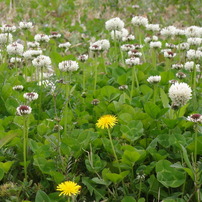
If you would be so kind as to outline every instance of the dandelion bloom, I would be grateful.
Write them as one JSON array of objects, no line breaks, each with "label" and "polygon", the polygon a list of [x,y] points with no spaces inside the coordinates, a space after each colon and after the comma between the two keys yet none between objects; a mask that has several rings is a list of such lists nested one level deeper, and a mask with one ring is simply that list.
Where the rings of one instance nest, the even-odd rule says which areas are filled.
[{"label": "dandelion bloom", "polygon": [[108,128],[106,129],[114,127],[114,125],[118,122],[117,117],[116,117],[112,115],[105,115],[103,116],[97,121],[96,126],[99,128],[103,129]]},{"label": "dandelion bloom", "polygon": [[76,195],[76,194],[80,193],[81,186],[74,182],[70,181],[66,181],[64,182],[59,184],[56,189],[57,191],[61,191],[61,194],[60,192],[59,196],[63,195],[68,196]]}]

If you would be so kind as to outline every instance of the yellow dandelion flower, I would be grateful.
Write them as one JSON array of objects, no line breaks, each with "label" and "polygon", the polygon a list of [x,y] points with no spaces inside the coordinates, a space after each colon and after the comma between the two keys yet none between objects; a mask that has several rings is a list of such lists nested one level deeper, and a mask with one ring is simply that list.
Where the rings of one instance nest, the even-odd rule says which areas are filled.
[{"label": "yellow dandelion flower", "polygon": [[58,185],[56,189],[57,191],[61,191],[62,192],[58,195],[61,196],[61,195],[70,196],[75,195],[80,193],[81,186],[76,183],[75,183],[71,181],[66,181]]},{"label": "yellow dandelion flower", "polygon": [[97,121],[96,126],[99,128],[103,129],[108,128],[106,129],[110,128],[114,127],[114,126],[118,121],[116,116],[110,115],[105,115],[103,116]]}]

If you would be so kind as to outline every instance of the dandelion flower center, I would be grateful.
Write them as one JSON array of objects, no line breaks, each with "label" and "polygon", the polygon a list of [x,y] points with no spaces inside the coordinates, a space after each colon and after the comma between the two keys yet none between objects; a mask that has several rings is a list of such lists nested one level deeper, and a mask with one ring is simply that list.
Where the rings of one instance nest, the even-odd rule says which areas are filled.
[{"label": "dandelion flower center", "polygon": [[108,128],[106,129],[114,127],[114,125],[118,122],[117,117],[116,117],[112,115],[105,115],[103,116],[97,121],[96,126],[99,128],[103,129]]},{"label": "dandelion flower center", "polygon": [[61,191],[61,194],[60,192],[59,196],[63,195],[70,196],[75,195],[79,193],[80,193],[81,186],[71,181],[68,181],[64,182],[58,185],[56,189],[57,191]]}]

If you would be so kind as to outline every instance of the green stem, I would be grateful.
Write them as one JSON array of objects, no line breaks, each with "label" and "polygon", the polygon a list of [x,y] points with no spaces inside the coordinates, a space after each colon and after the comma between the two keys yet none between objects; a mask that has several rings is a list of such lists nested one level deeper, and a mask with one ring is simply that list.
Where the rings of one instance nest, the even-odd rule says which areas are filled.
[{"label": "green stem", "polygon": [[193,139],[195,139],[194,143],[195,145],[195,149],[194,154],[195,152],[194,158],[195,156],[194,160],[195,158],[195,165],[197,165],[197,136],[198,130],[197,132],[198,128],[197,126],[198,126],[196,123],[195,132],[195,138]]},{"label": "green stem", "polygon": [[142,184],[142,180],[140,180],[140,184],[139,189],[137,202],[139,199],[141,194]]},{"label": "green stem", "polygon": [[117,59],[118,54],[117,47],[117,43],[116,30],[114,30],[114,38],[115,52],[115,62]]},{"label": "green stem", "polygon": [[196,90],[196,65],[195,63],[192,75],[192,79],[193,93],[193,98],[194,106],[194,110],[196,110],[197,106]]},{"label": "green stem", "polygon": [[85,75],[86,77],[85,72],[85,65],[83,65],[83,91],[84,93],[86,88],[85,85],[86,87],[85,82]]},{"label": "green stem", "polygon": [[158,85],[154,84],[154,90],[153,95],[153,99],[154,105],[156,102],[157,91],[157,89],[158,91],[157,86]]},{"label": "green stem", "polygon": [[28,117],[25,115],[23,118],[23,157],[24,165],[25,181],[27,181],[27,151],[28,135],[28,124],[27,126]]},{"label": "green stem", "polygon": [[69,95],[69,86],[68,79],[66,79],[66,84],[65,88],[66,94],[65,106],[64,117],[64,133],[66,136],[67,132],[67,123],[68,113],[68,109]]},{"label": "green stem", "polygon": [[152,65],[155,71],[156,69],[156,59],[157,55],[156,57],[156,52],[154,48],[152,48]]},{"label": "green stem", "polygon": [[170,70],[170,59],[169,58],[165,58],[166,62],[166,71]]},{"label": "green stem", "polygon": [[93,91],[95,95],[97,81],[97,73],[98,65],[96,63],[95,67],[94,78],[94,90]]},{"label": "green stem", "polygon": [[111,134],[109,129],[106,130],[108,130],[108,134],[110,141],[113,152],[115,159],[116,160],[118,165],[119,173],[121,173],[121,171],[120,167],[116,153],[114,147],[112,140]]}]

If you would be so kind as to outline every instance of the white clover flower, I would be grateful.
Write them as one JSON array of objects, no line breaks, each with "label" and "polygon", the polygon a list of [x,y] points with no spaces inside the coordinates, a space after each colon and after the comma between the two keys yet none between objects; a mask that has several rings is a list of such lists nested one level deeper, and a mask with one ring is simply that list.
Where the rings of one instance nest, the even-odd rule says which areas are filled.
[{"label": "white clover flower", "polygon": [[99,40],[94,43],[96,45],[101,46],[101,50],[104,51],[109,49],[110,48],[110,44],[109,40],[103,39],[104,40]]},{"label": "white clover flower", "polygon": [[7,47],[7,51],[9,55],[22,55],[24,48],[22,44],[14,42],[14,43],[8,45]]},{"label": "white clover flower", "polygon": [[92,43],[92,45],[91,43],[89,48],[91,51],[95,51],[95,52],[103,50],[102,49],[101,44]]},{"label": "white clover flower", "polygon": [[27,59],[32,59],[37,56],[42,54],[42,50],[28,50],[23,53],[23,57]]},{"label": "white clover flower", "polygon": [[63,48],[70,49],[68,48],[72,45],[71,44],[70,42],[67,42],[59,44],[58,48],[59,46],[59,48]]},{"label": "white clover flower", "polygon": [[5,24],[4,26],[3,24],[1,28],[0,28],[3,33],[8,33],[17,31],[16,30],[16,26],[12,26],[12,25]]},{"label": "white clover flower", "polygon": [[119,85],[119,90],[127,90],[128,89],[128,85],[121,85],[120,87]]},{"label": "white clover flower", "polygon": [[62,61],[64,62],[59,63],[59,69],[64,72],[70,72],[77,71],[79,67],[78,63],[76,61],[68,60],[66,61]]},{"label": "white clover flower", "polygon": [[145,26],[148,24],[148,19],[146,17],[140,16],[134,16],[132,19],[131,23],[135,26],[142,26],[140,25]]},{"label": "white clover flower", "polygon": [[120,18],[116,17],[117,18],[113,18],[105,22],[105,28],[109,31],[115,30],[120,31],[124,28],[124,23]]},{"label": "white clover flower", "polygon": [[12,89],[18,91],[23,90],[25,88],[21,85],[16,85],[15,87],[14,85]]},{"label": "white clover flower", "polygon": [[176,27],[174,26],[170,26],[166,27],[162,29],[161,28],[160,34],[163,36],[167,37],[171,36],[175,36],[176,32]]},{"label": "white clover flower", "polygon": [[17,57],[13,57],[11,58],[10,59],[10,63],[17,63],[22,62],[22,59]]},{"label": "white clover flower", "polygon": [[32,110],[32,108],[28,106],[24,105],[19,105],[21,106],[17,107],[16,111],[17,109],[17,115],[21,116],[30,114]]},{"label": "white clover flower", "polygon": [[[185,70],[189,71],[193,71],[194,69],[195,64],[194,61],[189,61],[187,62],[186,62],[184,66]],[[199,72],[200,72],[200,64],[196,64],[196,71]]]},{"label": "white clover flower", "polygon": [[161,48],[162,47],[162,43],[159,41],[154,41],[156,42],[151,41],[149,45],[151,49],[152,48]]},{"label": "white clover flower", "polygon": [[159,83],[161,80],[161,76],[151,76],[146,80],[151,84]]},{"label": "white clover flower", "polygon": [[27,48],[39,48],[40,44],[39,43],[35,41],[36,42],[27,42]]},{"label": "white clover flower", "polygon": [[129,33],[127,29],[124,28],[120,31],[111,31],[111,37],[114,41],[115,39],[118,40],[122,40],[123,37],[127,37]]},{"label": "white clover flower", "polygon": [[188,38],[187,41],[189,45],[193,45],[200,46],[202,43],[202,38],[198,38],[194,37],[196,38]]},{"label": "white clover flower", "polygon": [[22,29],[29,29],[33,28],[33,26],[32,22],[20,22],[19,24],[19,28]]},{"label": "white clover flower", "polygon": [[86,62],[84,61],[88,60],[88,55],[84,54],[79,56],[78,55],[78,60],[82,62]]},{"label": "white clover flower", "polygon": [[185,66],[182,64],[172,64],[172,68],[171,66],[172,69],[177,69],[178,70],[183,68]]},{"label": "white clover flower", "polygon": [[140,59],[138,58],[132,57],[130,58],[125,60],[125,63],[130,66],[139,65],[140,63]]},{"label": "white clover flower", "polygon": [[135,40],[135,36],[131,34],[127,36],[124,36],[122,37],[122,41],[126,42],[124,41],[130,41]]},{"label": "white clover flower", "polygon": [[128,52],[128,56],[131,57],[141,57],[142,55],[142,53],[134,49],[135,50],[131,50]]},{"label": "white clover flower", "polygon": [[42,55],[39,55],[38,57],[32,60],[32,63],[34,67],[42,67],[40,68],[45,67],[49,67],[51,65],[51,61],[50,57]]},{"label": "white clover flower", "polygon": [[193,114],[187,117],[187,119],[188,121],[196,123],[202,123],[202,115],[200,114]]},{"label": "white clover flower", "polygon": [[155,31],[159,31],[160,29],[160,28],[159,24],[147,24],[146,26],[146,30],[153,31],[154,32]]},{"label": "white clover flower", "polygon": [[143,45],[137,44],[133,44],[135,48],[135,49],[139,49],[143,48]]},{"label": "white clover flower", "polygon": [[24,93],[23,97],[27,100],[31,102],[32,101],[38,99],[38,94],[34,92],[30,92],[32,93]]},{"label": "white clover flower", "polygon": [[163,49],[159,52],[163,53],[166,52],[172,52],[172,50],[170,49]]},{"label": "white clover flower", "polygon": [[169,89],[169,93],[168,94],[170,98],[172,101],[172,102],[175,106],[179,106],[179,107],[184,105],[190,100],[192,95],[192,91],[188,84],[186,83],[180,83],[176,82],[174,85],[173,83]]},{"label": "white clover flower", "polygon": [[177,45],[177,49],[182,50],[188,50],[190,47],[189,43],[183,42],[185,43],[181,43]]},{"label": "white clover flower", "polygon": [[34,40],[37,42],[48,42],[50,39],[48,35],[42,34],[37,34],[34,36]]},{"label": "white clover flower", "polygon": [[164,53],[164,57],[168,58],[172,58],[176,56],[176,53],[174,53],[170,51],[165,51]]},{"label": "white clover flower", "polygon": [[185,34],[187,37],[201,37],[202,35],[202,28],[197,26],[191,26],[187,28],[186,27]]},{"label": "white clover flower", "polygon": [[202,51],[198,50],[196,50],[190,49],[189,51],[188,49],[186,56],[189,60],[194,59],[200,59],[202,56]]},{"label": "white clover flower", "polygon": [[175,33],[176,36],[184,36],[185,34],[185,30],[176,28]]},{"label": "white clover flower", "polygon": [[185,74],[182,72],[178,72],[177,74],[176,72],[176,77],[180,79],[185,78],[186,78],[186,74]]},{"label": "white clover flower", "polygon": [[41,82],[40,80],[38,83],[39,86],[41,86],[41,84],[46,88],[50,88],[50,93],[54,93],[54,92],[56,88],[56,86],[52,81],[48,80],[44,80]]},{"label": "white clover flower", "polygon": [[61,36],[62,35],[57,32],[51,32],[51,35],[49,35],[49,38],[60,38]]},{"label": "white clover flower", "polygon": [[51,77],[55,74],[51,72],[44,72],[43,74],[43,78],[46,79],[50,78]]},{"label": "white clover flower", "polygon": [[176,48],[176,45],[170,43],[166,43],[165,45],[167,49],[168,48],[172,49]]},{"label": "white clover flower", "polygon": [[12,34],[8,33],[1,33],[0,36],[0,44],[1,44],[4,45],[2,44],[12,43],[13,39]]},{"label": "white clover flower", "polygon": [[131,44],[125,44],[121,46],[121,50],[123,51],[127,51],[126,52],[130,50],[134,50],[135,48],[135,46]]}]

